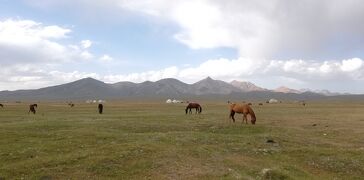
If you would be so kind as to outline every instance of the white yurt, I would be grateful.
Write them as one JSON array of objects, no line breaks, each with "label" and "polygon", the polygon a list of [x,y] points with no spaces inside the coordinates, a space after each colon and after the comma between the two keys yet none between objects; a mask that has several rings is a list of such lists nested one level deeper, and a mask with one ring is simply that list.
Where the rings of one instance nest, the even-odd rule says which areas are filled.
[{"label": "white yurt", "polygon": [[269,103],[277,103],[280,102],[276,99],[273,99],[273,98],[269,100]]},{"label": "white yurt", "polygon": [[175,100],[175,99],[171,102],[176,103],[180,103],[182,101],[178,100]]},{"label": "white yurt", "polygon": [[167,103],[172,103],[172,100],[171,99],[167,99],[166,102]]}]

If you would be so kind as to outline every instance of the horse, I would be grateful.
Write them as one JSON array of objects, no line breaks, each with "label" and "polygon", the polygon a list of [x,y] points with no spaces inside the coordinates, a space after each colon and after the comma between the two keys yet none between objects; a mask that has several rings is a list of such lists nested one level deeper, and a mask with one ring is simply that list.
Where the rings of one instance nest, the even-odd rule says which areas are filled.
[{"label": "horse", "polygon": [[250,115],[251,123],[254,124],[255,124],[256,120],[256,118],[255,114],[253,110],[249,105],[245,104],[235,104],[235,103],[230,105],[230,119],[232,119],[234,123],[235,122],[235,118],[234,117],[235,113],[243,114],[243,119],[242,124],[244,121],[244,119],[247,125],[247,117],[248,113]]},{"label": "horse", "polygon": [[262,104],[264,103],[259,103],[260,106],[264,105]]},{"label": "horse", "polygon": [[74,107],[74,104],[72,103],[68,103],[68,104],[70,107]]},{"label": "horse", "polygon": [[103,104],[98,104],[99,115],[100,114],[104,113],[103,112]]},{"label": "horse", "polygon": [[199,113],[199,115],[202,111],[202,106],[201,108],[200,104],[196,103],[189,103],[186,108],[185,111],[187,115],[189,109],[189,113],[192,114],[192,110],[193,108],[196,109],[196,113]]},{"label": "horse", "polygon": [[4,106],[4,105],[0,103],[0,107],[3,108]]},{"label": "horse", "polygon": [[33,114],[36,114],[36,109],[34,108],[37,108],[37,104],[31,104],[29,107],[28,115],[31,111]]}]

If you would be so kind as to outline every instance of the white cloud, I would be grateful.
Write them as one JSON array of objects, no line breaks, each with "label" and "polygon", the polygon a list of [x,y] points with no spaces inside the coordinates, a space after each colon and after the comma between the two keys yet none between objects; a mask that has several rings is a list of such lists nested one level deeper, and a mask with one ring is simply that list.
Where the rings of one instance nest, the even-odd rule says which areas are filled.
[{"label": "white cloud", "polygon": [[342,71],[346,72],[350,72],[360,69],[363,65],[363,60],[362,60],[358,58],[352,58],[354,59],[343,60],[340,67]]},{"label": "white cloud", "polygon": [[88,60],[93,58],[94,57],[90,52],[86,51],[82,51],[81,54],[80,54],[83,59]]},{"label": "white cloud", "polygon": [[109,62],[113,61],[113,58],[110,56],[106,54],[105,54],[98,59],[102,62]]},{"label": "white cloud", "polygon": [[41,23],[30,20],[12,19],[7,19],[0,22],[0,54],[1,58],[0,65],[4,67],[16,64],[22,64],[24,65],[41,63],[43,65],[60,64],[68,62],[78,62],[80,59],[89,60],[94,57],[92,53],[83,49],[88,48],[93,44],[90,40],[85,40],[81,42],[82,48],[76,45],[61,43],[59,40],[67,38],[72,31],[70,29],[61,27],[56,25],[52,25],[48,26]]},{"label": "white cloud", "polygon": [[91,40],[82,40],[81,42],[81,46],[85,49],[89,48],[90,46],[91,48],[92,42]]},{"label": "white cloud", "polygon": [[[334,56],[329,49],[335,48],[339,50],[341,55],[350,55],[356,50],[363,50],[364,43],[364,37],[363,33],[364,29],[363,21],[364,17],[364,4],[359,0],[351,0],[347,1],[335,0],[325,0],[317,1],[307,0],[297,1],[283,0],[261,1],[232,0],[228,1],[210,0],[174,0],[176,1],[162,0],[153,1],[147,0],[134,0],[132,1],[119,1],[120,7],[131,11],[145,14],[153,17],[157,19],[162,19],[170,21],[178,25],[181,29],[175,35],[176,39],[194,49],[204,48],[227,47],[236,48],[242,57],[262,57],[269,58],[275,55],[284,55],[288,54],[303,55],[317,55],[314,57],[321,57],[328,54]],[[360,43],[352,43],[352,39],[358,39],[354,42],[362,42]],[[347,47],[351,47],[350,51],[347,51]]]},{"label": "white cloud", "polygon": [[194,49],[225,47],[230,47],[238,50],[240,57],[253,58],[263,58],[282,57],[327,59],[332,58],[336,59],[357,56],[357,52],[364,52],[364,21],[364,3],[360,0],[321,0],[317,1],[309,0],[292,1],[288,0],[258,0],[254,1],[244,0],[231,0],[227,1],[215,0],[109,0],[102,1],[70,0],[59,1],[45,0],[39,2],[35,0],[25,0],[31,5],[47,9],[51,7],[57,8],[64,7],[88,17],[98,18],[99,14],[115,11],[116,18],[125,17],[126,13],[143,17],[149,20],[153,19],[157,23],[171,23],[178,27],[173,35],[178,41]]}]

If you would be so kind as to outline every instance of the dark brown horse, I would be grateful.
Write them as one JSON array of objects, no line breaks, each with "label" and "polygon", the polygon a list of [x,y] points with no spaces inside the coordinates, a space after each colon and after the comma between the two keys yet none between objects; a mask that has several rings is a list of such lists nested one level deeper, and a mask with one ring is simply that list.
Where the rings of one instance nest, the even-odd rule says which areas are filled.
[{"label": "dark brown horse", "polygon": [[196,103],[192,103],[194,102],[190,103],[189,103],[186,108],[185,111],[187,115],[189,109],[189,113],[192,114],[192,109],[196,109],[196,113],[200,113],[199,114],[202,112],[202,108],[200,104]]},{"label": "dark brown horse", "polygon": [[255,124],[256,120],[256,118],[255,114],[253,110],[249,105],[245,104],[231,104],[230,107],[230,119],[232,119],[234,123],[235,122],[235,118],[234,117],[235,113],[243,114],[243,119],[242,123],[243,123],[245,119],[245,123],[247,124],[247,117],[248,113],[250,115],[251,123],[254,124]]},{"label": "dark brown horse", "polygon": [[99,104],[98,106],[99,114],[102,114],[103,112],[103,104]]},{"label": "dark brown horse", "polygon": [[31,111],[33,114],[36,114],[36,109],[34,108],[37,108],[37,104],[31,104],[29,107],[28,115]]},{"label": "dark brown horse", "polygon": [[5,106],[2,104],[0,104],[0,107],[3,108]]}]

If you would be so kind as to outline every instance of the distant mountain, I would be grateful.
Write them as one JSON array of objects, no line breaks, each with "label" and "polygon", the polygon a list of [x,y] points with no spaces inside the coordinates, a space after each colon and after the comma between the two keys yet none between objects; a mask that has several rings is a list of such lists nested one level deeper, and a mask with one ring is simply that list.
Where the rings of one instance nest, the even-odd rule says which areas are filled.
[{"label": "distant mountain", "polygon": [[247,82],[234,80],[233,81],[229,83],[234,86],[235,87],[236,87],[245,92],[256,91],[268,91],[268,89],[266,89],[259,87],[254,84],[250,82]]},{"label": "distant mountain", "polygon": [[287,88],[289,87],[282,86],[278,88],[273,90],[275,92],[290,93],[294,93],[298,94],[303,93],[301,91],[293,89]]},{"label": "distant mountain", "polygon": [[111,86],[101,81],[90,78],[83,79],[61,85],[54,86],[33,90],[26,90],[8,91],[4,91],[0,92],[0,99],[19,100],[26,100],[43,99],[47,100],[68,99],[84,99],[92,97],[97,97],[104,98],[113,96],[116,93]]},{"label": "distant mountain", "polygon": [[171,78],[163,79],[155,82],[147,81],[141,83],[125,82],[120,82],[112,84],[105,83],[101,81],[90,78],[81,79],[70,83],[54,86],[31,90],[4,91],[0,91],[0,101],[7,100],[5,101],[14,100],[19,101],[32,100],[76,100],[99,99],[133,99],[137,98],[148,99],[160,99],[175,98],[188,99],[193,98],[224,99],[258,99],[263,100],[272,98],[281,99],[307,100],[310,99],[325,98],[324,94],[310,91],[299,91],[285,87],[281,87],[273,91],[259,87],[249,82],[233,81],[229,83],[208,77],[193,84],[187,84],[176,79]]},{"label": "distant mountain", "polygon": [[[332,96],[345,95],[345,94],[334,92],[328,91],[330,90],[324,90],[326,89],[322,90],[316,90],[304,89],[299,90],[302,92],[311,92],[316,93],[327,96]],[[347,93],[346,95],[348,95]]]},{"label": "distant mountain", "polygon": [[200,95],[205,94],[229,94],[233,92],[241,92],[241,90],[239,88],[235,87],[232,85],[223,81],[217,80],[213,80],[212,78],[208,77],[207,78],[192,84],[191,89],[193,91],[192,94]]}]

